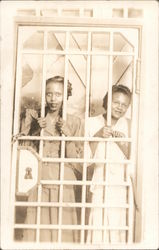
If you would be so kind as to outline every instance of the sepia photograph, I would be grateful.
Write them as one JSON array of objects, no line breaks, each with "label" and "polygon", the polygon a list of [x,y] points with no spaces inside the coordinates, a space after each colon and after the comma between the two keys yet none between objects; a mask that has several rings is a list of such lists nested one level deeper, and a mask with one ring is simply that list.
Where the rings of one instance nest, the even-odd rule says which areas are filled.
[{"label": "sepia photograph", "polygon": [[75,249],[159,249],[159,239],[158,222],[159,218],[158,201],[158,98],[158,1],[96,1],[81,1],[77,0],[53,1],[8,1],[2,0],[1,5],[1,148],[1,249],[7,250],[28,249],[61,249],[66,250]]}]

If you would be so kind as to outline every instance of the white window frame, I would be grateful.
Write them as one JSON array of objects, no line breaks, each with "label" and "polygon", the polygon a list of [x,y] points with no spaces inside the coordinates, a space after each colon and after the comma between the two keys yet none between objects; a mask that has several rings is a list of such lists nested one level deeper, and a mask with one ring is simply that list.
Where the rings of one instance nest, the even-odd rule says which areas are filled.
[{"label": "white window frame", "polygon": [[[70,26],[76,30],[76,27],[85,27],[90,29],[97,28],[110,28],[110,30],[113,28],[133,28],[138,29],[139,33],[139,44],[141,44],[142,28],[142,24],[135,20],[103,20],[95,19],[91,20],[89,19],[65,18],[53,18],[33,17],[29,18],[16,18],[15,23],[15,29],[18,38],[18,27],[31,25],[34,26],[39,26],[58,27],[57,29]],[[70,140],[74,141],[75,140],[85,141],[86,144],[89,141],[114,141],[114,139],[101,139],[91,138],[87,137],[82,138],[70,137],[69,138],[63,137],[51,137],[50,140],[53,140],[54,139],[63,141],[62,147],[64,150],[64,141]],[[141,60],[141,54],[139,54],[138,57],[135,54],[134,66],[133,64],[134,74],[133,84],[134,86],[134,91],[139,91],[139,80],[136,76],[136,66],[137,68],[136,62]],[[14,202],[13,198],[15,194],[15,183],[16,165],[15,163],[11,174],[12,178],[11,193],[11,197],[12,211],[14,211],[13,206],[14,206]],[[70,159],[72,158],[66,159],[60,158],[58,161],[62,163],[67,162],[83,162],[85,165],[87,161],[85,158],[83,160],[77,159]],[[27,139],[33,139],[31,140],[40,139],[40,145],[42,145],[42,141],[45,139],[49,140],[49,137],[44,138],[41,133],[41,137],[32,137],[34,136],[21,137],[22,140]],[[43,76],[43,90],[42,103],[43,111],[44,113],[45,85],[45,76]],[[35,244],[28,243],[27,245],[33,249],[37,249],[35,248],[44,249],[40,242],[39,244]],[[17,142],[15,142],[13,146],[13,162],[15,162],[16,154]],[[13,134],[15,135],[19,132],[18,129],[18,123],[15,121]],[[88,116],[88,110],[89,100],[87,97],[86,102],[86,119]],[[15,245],[21,248],[24,246],[24,242],[16,243],[14,242]],[[110,78],[109,96],[109,100],[111,103],[111,80]],[[70,244],[69,247],[71,249],[78,249],[79,245],[75,246]],[[17,101],[20,97],[18,94],[19,91],[14,91],[16,92],[15,101]],[[16,117],[18,122],[19,112],[16,113],[14,113],[14,118]],[[42,159],[47,161],[54,162],[54,160],[49,158],[45,159],[46,158]],[[68,244],[62,244],[63,249],[68,248]],[[110,121],[110,116],[111,112],[109,108],[108,115],[108,121]],[[88,163],[89,162],[97,162],[97,160],[89,159]],[[14,218],[14,213],[11,212],[12,222]],[[109,162],[108,160],[99,160],[99,162]],[[125,141],[131,141],[131,138],[125,138]],[[46,244],[46,249],[50,249],[50,245]],[[60,245],[56,244],[56,249],[60,249]],[[132,163],[128,160],[125,160],[124,163]],[[89,91],[89,87],[86,91],[88,97]],[[112,57],[113,53],[106,53]],[[87,73],[87,80],[89,83],[89,76]],[[67,67],[65,71],[65,77],[67,74]],[[16,75],[18,75],[20,80],[20,75],[17,71]],[[132,142],[132,152],[134,152],[133,144]],[[85,245],[80,246],[80,248],[85,248]],[[87,62],[89,66],[89,54]],[[85,184],[85,181],[81,181],[81,184]],[[20,57],[17,56],[17,60],[20,60]],[[66,56],[66,66],[67,64],[67,54]],[[67,90],[65,87],[65,97]],[[115,139],[116,142],[121,139]],[[51,181],[47,181],[47,183],[51,183]],[[130,243],[132,243],[132,239],[130,239]],[[102,244],[102,249],[105,248]],[[65,112],[64,117],[67,116]],[[84,189],[83,196],[84,196],[85,191]],[[84,216],[84,209],[82,213]],[[18,65],[21,62],[17,62]],[[51,248],[55,248],[52,245]],[[84,239],[84,236],[81,237]],[[57,159],[55,160],[57,163]],[[69,183],[71,184],[71,180]],[[93,248],[93,246],[90,247]]]}]

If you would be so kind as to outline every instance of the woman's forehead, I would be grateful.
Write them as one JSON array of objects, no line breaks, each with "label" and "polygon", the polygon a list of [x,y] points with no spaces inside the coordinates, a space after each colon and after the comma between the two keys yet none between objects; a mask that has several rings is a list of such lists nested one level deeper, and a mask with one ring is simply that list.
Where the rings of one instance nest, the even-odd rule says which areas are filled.
[{"label": "woman's forehead", "polygon": [[63,84],[58,82],[49,82],[46,86],[46,90],[59,90],[63,91]]},{"label": "woman's forehead", "polygon": [[112,92],[112,97],[113,101],[115,99],[121,99],[126,101],[130,101],[130,99],[128,95],[124,93],[120,92],[114,92],[113,94]]}]

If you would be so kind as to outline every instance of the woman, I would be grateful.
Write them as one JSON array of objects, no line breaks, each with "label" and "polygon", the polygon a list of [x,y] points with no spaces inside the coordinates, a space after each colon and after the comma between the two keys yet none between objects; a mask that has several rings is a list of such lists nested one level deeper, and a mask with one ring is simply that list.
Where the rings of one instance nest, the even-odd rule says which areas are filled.
[{"label": "woman", "polygon": [[[42,127],[43,129],[43,136],[59,136],[63,134],[66,136],[80,136],[82,132],[82,127],[80,119],[71,115],[67,115],[66,121],[63,120],[61,116],[62,110],[64,87],[64,77],[57,76],[46,80],[46,109],[45,118],[39,118],[39,112],[32,110],[28,110],[22,121],[22,125],[21,132],[26,135],[39,135]],[[46,162],[42,164],[41,177],[42,180],[60,180],[60,170],[61,168],[59,163]],[[40,220],[40,224],[59,224],[59,208],[54,206],[50,207],[41,207]],[[59,202],[59,185],[47,184],[42,185],[42,202]],[[43,143],[43,157],[60,158],[61,145],[60,141],[45,141]],[[62,224],[77,224],[77,217],[76,210],[73,206],[72,208],[62,207]],[[51,241],[58,242],[58,230],[46,229],[40,231],[40,241]],[[80,171],[72,164],[64,164],[64,180],[76,180],[75,172]],[[65,185],[63,188],[63,202],[75,202],[75,197],[73,185]],[[78,152],[80,149],[78,143],[66,142],[66,153],[65,157],[77,157]],[[76,242],[78,240],[78,236],[75,230],[64,230],[62,233],[62,241]],[[28,207],[27,214],[26,223],[31,224],[36,224],[37,218],[37,208]],[[24,230],[24,241],[35,241],[36,237],[35,230],[30,229],[28,230]],[[30,191],[28,201],[37,201],[37,187],[36,187]],[[26,142],[33,148],[38,151],[39,146],[37,142]],[[68,98],[71,94],[72,88],[68,81]]]},{"label": "woman", "polygon": [[[104,97],[103,102],[103,107],[105,108],[106,112],[105,114],[90,118],[90,136],[100,137],[104,138],[115,137],[130,137],[129,126],[129,121],[124,116],[129,106],[131,99],[131,92],[127,87],[122,85],[112,86],[111,122],[111,126],[107,126],[107,105],[108,94]],[[115,164],[111,163],[112,164],[95,163],[94,171],[93,175],[91,188],[92,196],[92,201],[95,205],[104,204],[111,205],[116,204],[116,206],[119,204],[127,204],[127,194],[126,187],[122,186],[112,186],[106,187],[98,185],[92,184],[95,182],[101,182],[107,180],[109,184],[116,184],[124,182],[125,178],[125,168],[124,164],[119,163]],[[121,208],[117,207],[105,209],[99,207],[95,207],[90,210],[89,224],[94,226],[115,227],[121,227],[126,225],[126,209]],[[107,143],[103,142],[95,142],[90,144],[92,154],[95,159],[105,159],[118,162],[128,158],[129,156],[129,147],[128,142],[119,141],[121,142],[111,142]],[[98,230],[88,230],[87,242],[98,243],[106,242],[110,242],[117,243],[126,241],[126,235],[125,231],[121,231],[117,230],[106,231]]]}]

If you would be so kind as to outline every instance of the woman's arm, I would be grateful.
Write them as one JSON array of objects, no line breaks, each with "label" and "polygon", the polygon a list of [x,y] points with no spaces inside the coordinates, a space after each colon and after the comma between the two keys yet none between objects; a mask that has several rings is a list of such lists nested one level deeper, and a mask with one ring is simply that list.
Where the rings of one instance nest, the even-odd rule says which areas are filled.
[{"label": "woman's arm", "polygon": [[[97,132],[94,136],[95,137],[109,138],[110,137],[119,137],[117,138],[121,137],[123,138],[125,137],[124,133],[117,131],[113,131],[111,127],[106,126],[104,127],[103,127],[98,131]],[[129,158],[130,148],[129,143],[124,141],[118,141],[120,142],[116,142],[116,143],[127,158]],[[94,155],[97,145],[97,142],[92,142],[94,143],[90,143],[90,145],[93,155]]]},{"label": "woman's arm", "polygon": [[[119,146],[119,147],[126,157],[127,158],[129,158],[130,150],[130,146],[128,142],[123,141],[119,141],[115,143]],[[117,131],[113,131],[113,137],[118,138],[124,138],[125,137],[124,133]]]},{"label": "woman's arm", "polygon": [[129,147],[129,143],[127,142],[116,142],[116,143],[119,147],[126,157],[128,160],[130,151]]}]

